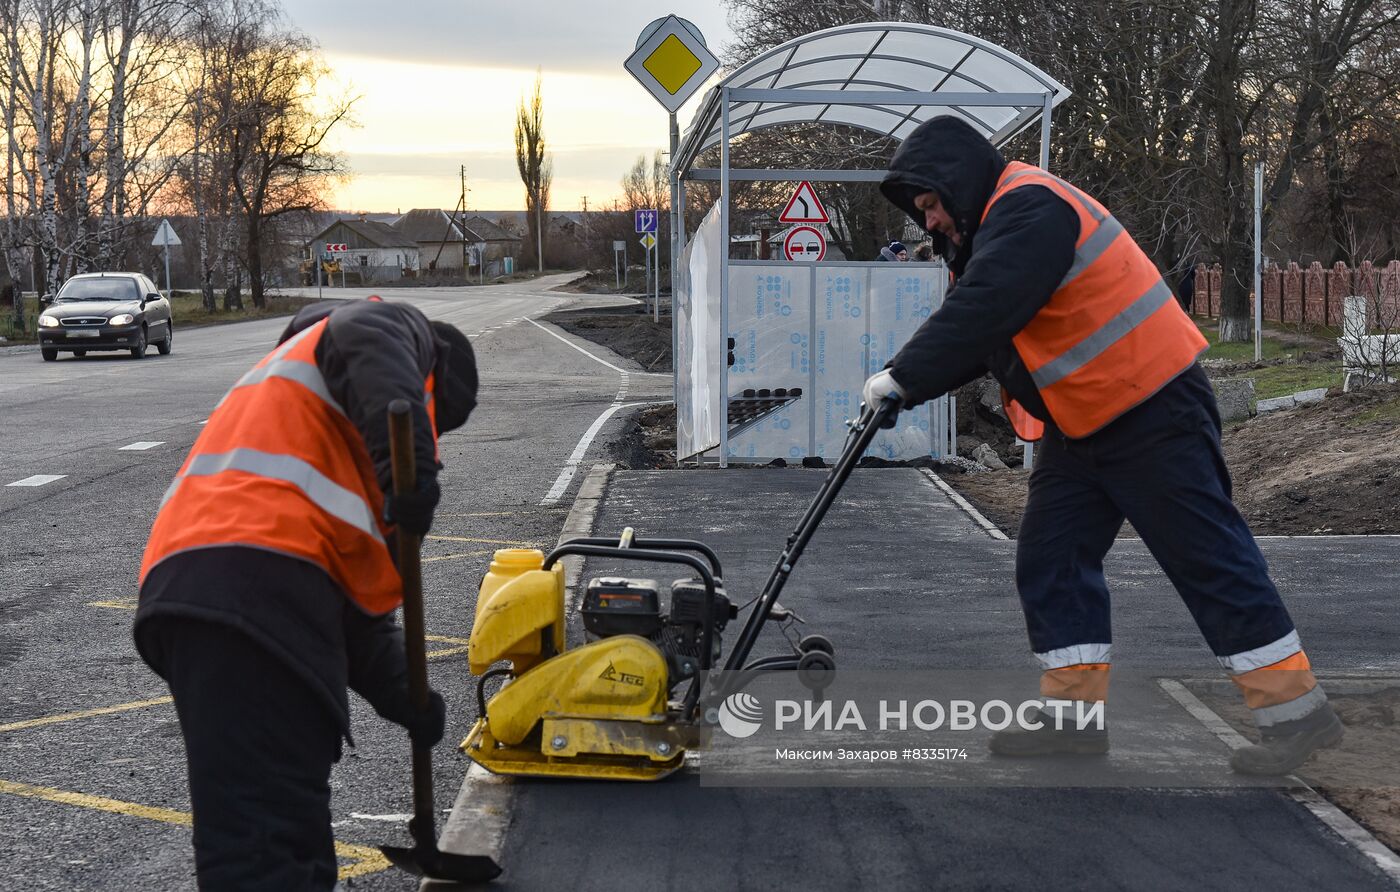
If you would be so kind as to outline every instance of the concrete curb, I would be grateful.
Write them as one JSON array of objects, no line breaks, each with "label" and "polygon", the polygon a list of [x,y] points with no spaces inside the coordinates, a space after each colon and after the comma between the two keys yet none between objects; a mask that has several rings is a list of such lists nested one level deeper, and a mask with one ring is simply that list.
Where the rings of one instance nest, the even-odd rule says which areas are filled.
[{"label": "concrete curb", "polygon": [[934,472],[926,467],[920,470],[932,484],[936,487],[992,538],[998,540],[1007,540],[1009,537]]},{"label": "concrete curb", "polygon": [[[515,783],[512,777],[493,775],[473,761],[467,772],[450,813],[439,834],[438,846],[442,851],[460,854],[485,855],[502,864],[511,817]],[[591,535],[595,517],[606,491],[607,482],[616,465],[602,462],[593,466],[582,482],[562,528],[557,545],[569,539]],[[576,611],[576,592],[582,572],[583,558],[564,558],[567,592],[566,613]],[[476,887],[424,879],[419,890],[435,892]]]},{"label": "concrete curb", "polygon": [[[1365,828],[1295,775],[1289,775],[1288,780],[1294,785],[1294,789],[1281,789],[1278,793],[1296,801],[1339,837],[1346,844],[1354,848],[1391,881],[1400,886],[1400,857],[1377,839]],[[1249,745],[1250,741],[1233,728],[1188,689],[1178,679],[1158,679],[1158,686],[1223,742],[1233,750]]]},{"label": "concrete curb", "polygon": [[1296,406],[1319,402],[1326,397],[1327,388],[1318,388],[1298,392],[1280,397],[1257,400],[1256,411],[1261,414],[1267,412],[1292,408]]}]

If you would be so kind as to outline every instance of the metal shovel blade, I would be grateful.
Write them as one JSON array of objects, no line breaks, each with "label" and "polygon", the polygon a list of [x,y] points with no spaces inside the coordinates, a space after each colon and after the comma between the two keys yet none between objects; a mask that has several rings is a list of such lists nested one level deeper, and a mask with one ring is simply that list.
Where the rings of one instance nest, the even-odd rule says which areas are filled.
[{"label": "metal shovel blade", "polygon": [[431,879],[464,883],[487,883],[499,876],[503,870],[491,857],[482,855],[464,855],[444,852],[437,848],[380,846],[380,850],[393,865],[414,875]]}]

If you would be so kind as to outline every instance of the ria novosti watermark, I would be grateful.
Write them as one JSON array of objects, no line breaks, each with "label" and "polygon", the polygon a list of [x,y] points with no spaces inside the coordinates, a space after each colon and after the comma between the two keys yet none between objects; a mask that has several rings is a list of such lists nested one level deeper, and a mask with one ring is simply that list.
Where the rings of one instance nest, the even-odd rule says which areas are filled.
[{"label": "ria novosti watermark", "polygon": [[[980,702],[968,699],[878,700],[874,715],[867,719],[858,700],[847,699],[839,703],[831,699],[775,699],[773,703],[773,728],[777,731],[796,729],[807,731],[936,731],[945,728],[952,731],[1002,731],[1014,725],[1025,731],[1052,729],[1106,730],[1105,702],[1074,701],[1050,699],[1028,699],[1013,703],[999,698]],[[723,731],[736,739],[747,739],[763,727],[764,705],[750,693],[738,692],[727,697],[719,709],[718,722]]]},{"label": "ria novosti watermark", "polygon": [[[839,670],[820,691],[805,687],[795,672],[755,672],[711,679],[726,694],[711,707],[712,734],[696,761],[702,785],[849,785],[1151,787],[1202,788],[1288,784],[1288,780],[1241,777],[1229,770],[1231,743],[1220,737],[1221,720],[1184,689],[1180,680],[1214,687],[1219,706],[1244,734],[1252,733],[1243,708],[1226,709],[1240,700],[1229,680],[1202,667],[1183,670],[1114,669],[1107,701],[1074,701],[1038,696],[1039,673],[1032,666],[1023,671],[934,671],[912,672]],[[1108,735],[1110,752],[1022,759],[991,755],[988,744],[993,735],[1066,730]],[[1366,786],[1400,786],[1400,767],[1377,769]]]}]

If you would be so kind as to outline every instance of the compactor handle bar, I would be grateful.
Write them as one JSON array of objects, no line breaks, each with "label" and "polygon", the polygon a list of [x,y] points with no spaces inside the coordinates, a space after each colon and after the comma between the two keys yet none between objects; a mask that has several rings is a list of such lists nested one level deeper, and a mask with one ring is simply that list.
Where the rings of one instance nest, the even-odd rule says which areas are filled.
[{"label": "compactor handle bar", "polygon": [[762,591],[758,603],[746,622],[724,666],[727,671],[742,669],[774,604],[803,551],[853,470],[882,426],[897,415],[902,403],[901,397],[889,396],[877,407],[865,406],[859,419],[852,423],[848,439],[836,464],[787,541],[786,546]]},{"label": "compactor handle bar", "polygon": [[[668,551],[692,551],[703,555],[709,563],[712,575],[717,580],[723,577],[721,562],[716,552],[709,546],[701,542],[683,539],[672,539],[642,538],[634,536],[626,548],[649,551],[663,550]],[[567,545],[592,545],[619,548],[617,537],[586,537],[568,540]],[[632,555],[639,560],[645,560],[644,556]]]}]

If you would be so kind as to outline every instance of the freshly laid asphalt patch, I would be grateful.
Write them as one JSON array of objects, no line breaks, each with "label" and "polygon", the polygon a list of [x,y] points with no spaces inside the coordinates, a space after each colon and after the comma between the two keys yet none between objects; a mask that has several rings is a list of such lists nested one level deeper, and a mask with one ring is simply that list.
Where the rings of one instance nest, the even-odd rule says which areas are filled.
[{"label": "freshly laid asphalt patch", "polygon": [[[784,788],[718,787],[704,783],[705,753],[698,767],[653,785],[526,781],[516,784],[501,889],[569,888],[967,888],[1049,886],[1060,888],[1393,888],[1381,873],[1295,801],[1269,789],[1032,789],[1024,786]],[[991,539],[914,469],[858,471],[801,561],[781,601],[808,621],[801,633],[820,632],[834,640],[840,669],[1022,669],[1032,690],[1037,670],[1028,653],[1012,578],[1015,544]],[[701,538],[719,550],[729,593],[741,604],[757,592],[791,527],[824,477],[823,471],[774,470],[615,473],[594,524],[595,536],[633,526],[639,535]],[[1395,670],[1400,624],[1391,606],[1400,541],[1374,540],[1267,541],[1264,547],[1316,666]],[[1115,659],[1124,668],[1184,667],[1204,677],[1217,670],[1181,601],[1139,543],[1122,542],[1106,562],[1115,601]],[[1224,772],[1227,749],[1183,712],[1155,703],[1175,745]],[[1111,726],[1124,745],[1109,758],[1125,758],[1150,742],[1151,727]],[[776,653],[776,632],[769,631],[754,654]],[[614,569],[596,561],[586,575]],[[629,575],[665,575],[637,566]]]}]

